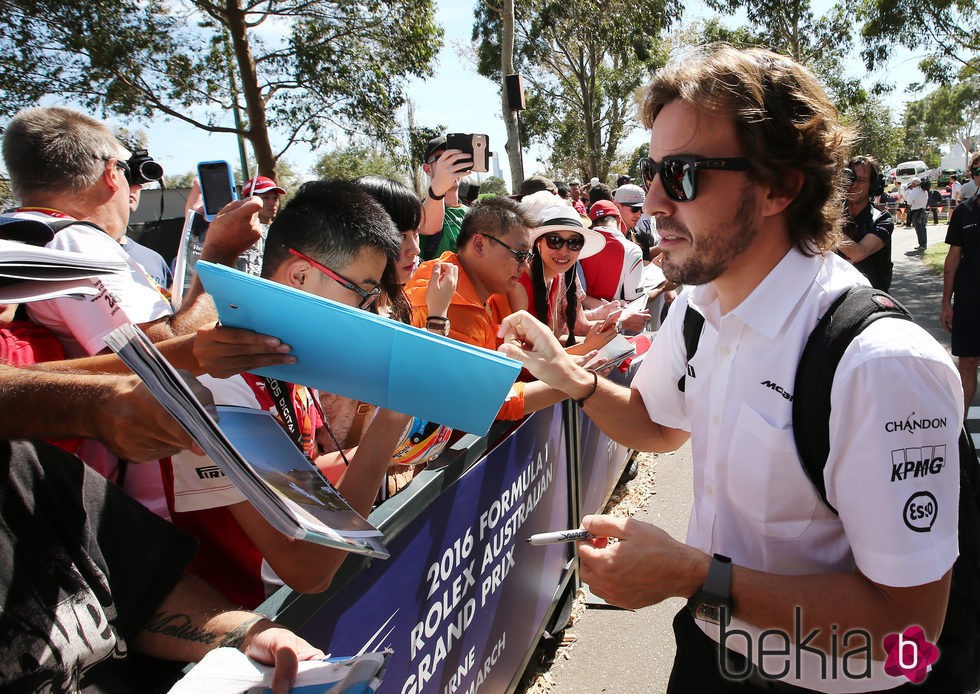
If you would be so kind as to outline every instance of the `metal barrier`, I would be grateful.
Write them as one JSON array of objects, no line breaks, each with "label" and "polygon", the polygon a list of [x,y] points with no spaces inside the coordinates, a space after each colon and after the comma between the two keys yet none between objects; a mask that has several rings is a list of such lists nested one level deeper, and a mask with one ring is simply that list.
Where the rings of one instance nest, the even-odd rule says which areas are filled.
[{"label": "metal barrier", "polygon": [[553,620],[560,628],[568,620],[565,609],[578,586],[573,543],[533,547],[524,541],[533,533],[578,526],[582,516],[600,509],[620,478],[630,452],[606,437],[569,401],[532,414],[520,423],[497,423],[485,438],[466,437],[439,458],[440,467],[423,471],[407,488],[377,508],[368,519],[383,532],[392,558],[384,561],[351,556],[338,573],[329,591],[318,595],[300,595],[284,587],[259,608],[322,649],[338,657],[391,646],[394,651],[380,693],[514,691],[542,635]]}]

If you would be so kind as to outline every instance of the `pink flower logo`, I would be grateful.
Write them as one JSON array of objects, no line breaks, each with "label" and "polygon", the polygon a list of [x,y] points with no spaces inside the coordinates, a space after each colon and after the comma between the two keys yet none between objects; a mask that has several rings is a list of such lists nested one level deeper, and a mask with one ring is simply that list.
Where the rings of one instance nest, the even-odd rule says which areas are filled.
[{"label": "pink flower logo", "polygon": [[920,683],[926,678],[928,667],[937,661],[939,654],[938,648],[927,640],[922,629],[918,626],[911,626],[901,634],[896,633],[887,635],[884,639],[883,643],[887,656],[884,669],[887,674],[894,677],[903,675],[913,683]]}]

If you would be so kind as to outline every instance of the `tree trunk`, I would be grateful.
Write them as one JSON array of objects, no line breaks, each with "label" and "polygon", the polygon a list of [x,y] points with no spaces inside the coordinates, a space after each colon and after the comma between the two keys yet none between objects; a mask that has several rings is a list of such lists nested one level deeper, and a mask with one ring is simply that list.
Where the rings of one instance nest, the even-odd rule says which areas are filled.
[{"label": "tree trunk", "polygon": [[276,179],[275,165],[276,159],[273,153],[266,120],[264,102],[258,82],[256,67],[250,46],[244,14],[237,0],[227,0],[225,7],[227,25],[236,59],[246,108],[247,124],[243,136],[250,141],[256,158],[257,174]]},{"label": "tree trunk", "polygon": [[503,33],[501,43],[501,95],[502,113],[507,135],[505,150],[507,152],[511,179],[511,191],[516,193],[524,179],[522,147],[519,129],[518,112],[514,110],[508,100],[505,80],[507,75],[515,74],[514,59],[515,27],[514,0],[504,0],[502,14]]}]

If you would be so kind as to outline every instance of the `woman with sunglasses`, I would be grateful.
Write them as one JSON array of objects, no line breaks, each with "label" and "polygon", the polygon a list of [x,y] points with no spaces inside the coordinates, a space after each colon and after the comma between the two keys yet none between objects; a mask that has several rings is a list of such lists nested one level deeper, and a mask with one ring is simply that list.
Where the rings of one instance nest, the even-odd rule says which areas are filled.
[{"label": "woman with sunglasses", "polygon": [[[526,293],[528,310],[540,320],[548,325],[557,336],[566,338],[566,347],[575,346],[575,328],[589,330],[589,336],[576,352],[599,348],[616,334],[609,321],[601,321],[593,325],[586,318],[579,299],[581,287],[576,275],[579,259],[594,255],[603,249],[606,240],[597,232],[584,227],[574,209],[570,205],[558,203],[541,209],[536,215],[541,224],[531,231],[531,245],[535,252],[530,264],[530,272],[521,276],[521,283]],[[534,206],[534,201],[528,200],[529,206]]]}]

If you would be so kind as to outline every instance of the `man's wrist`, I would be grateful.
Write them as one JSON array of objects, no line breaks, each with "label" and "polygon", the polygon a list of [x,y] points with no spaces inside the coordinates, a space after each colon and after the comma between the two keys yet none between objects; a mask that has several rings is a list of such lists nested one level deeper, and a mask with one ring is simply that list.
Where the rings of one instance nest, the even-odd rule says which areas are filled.
[{"label": "man's wrist", "polygon": [[570,371],[564,392],[577,402],[583,403],[595,394],[598,389],[598,381],[595,372],[590,371],[580,367],[576,367]]},{"label": "man's wrist", "polygon": [[246,619],[233,629],[225,633],[218,645],[220,647],[228,647],[237,649],[243,652],[246,650],[248,643],[253,639],[255,634],[277,625],[273,622],[262,615],[253,615]]},{"label": "man's wrist", "polygon": [[440,201],[445,198],[448,191],[441,194],[436,194],[433,189],[432,185],[430,184],[427,191],[429,198],[433,200]]}]

